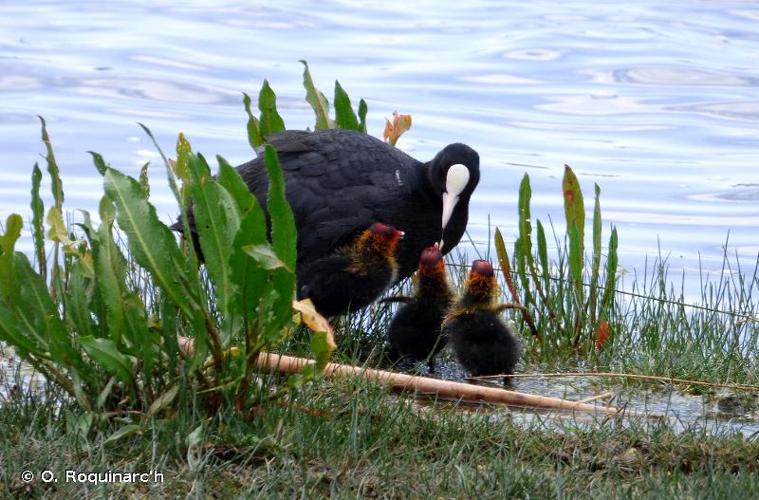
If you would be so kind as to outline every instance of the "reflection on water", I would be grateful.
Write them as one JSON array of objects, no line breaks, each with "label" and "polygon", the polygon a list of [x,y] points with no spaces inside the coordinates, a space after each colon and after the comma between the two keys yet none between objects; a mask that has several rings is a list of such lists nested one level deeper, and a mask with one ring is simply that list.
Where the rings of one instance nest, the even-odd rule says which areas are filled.
[{"label": "reflection on water", "polygon": [[[284,2],[250,4],[231,0],[214,3],[126,0],[115,3],[30,0],[4,3],[0,24],[0,220],[14,210],[29,218],[29,179],[33,163],[42,161],[37,114],[45,115],[60,163],[68,210],[83,208],[96,212],[101,180],[85,151],[96,150],[115,166],[135,176],[144,162],[152,161],[152,199],[164,221],[177,215],[154,149],[135,122],[145,123],[169,152],[181,130],[207,158],[219,152],[234,164],[250,159],[240,92],[255,93],[266,77],[277,92],[280,110],[290,128],[311,127],[314,117],[303,99],[300,59],[309,60],[318,86],[330,95],[334,77],[354,96],[368,100],[370,133],[381,135],[385,117],[397,110],[414,115],[414,127],[398,144],[418,159],[429,160],[443,145],[460,140],[480,151],[483,179],[471,203],[470,232],[477,243],[487,242],[488,221],[500,227],[508,243],[516,238],[517,186],[525,171],[532,177],[532,218],[551,219],[562,232],[561,178],[565,162],[575,167],[587,197],[598,182],[607,225],[616,223],[620,236],[620,265],[631,271],[660,248],[670,255],[674,275],[680,268],[696,289],[699,271],[720,273],[725,236],[742,257],[755,260],[759,243],[759,170],[757,166],[759,143],[759,66],[753,63],[759,50],[759,10],[742,1],[696,2],[639,1],[626,4],[589,2],[492,2],[477,0],[440,5],[436,2]],[[30,250],[28,231],[20,242],[20,249]]]}]

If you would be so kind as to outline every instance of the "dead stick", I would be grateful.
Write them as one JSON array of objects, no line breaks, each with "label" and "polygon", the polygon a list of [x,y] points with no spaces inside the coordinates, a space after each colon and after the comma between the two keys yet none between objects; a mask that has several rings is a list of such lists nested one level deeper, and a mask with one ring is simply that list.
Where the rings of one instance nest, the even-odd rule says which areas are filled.
[{"label": "dead stick", "polygon": [[[440,380],[427,377],[415,376],[387,371],[334,363],[328,363],[323,374],[328,377],[359,377],[390,385],[393,390],[404,392],[414,392],[437,396],[441,398],[504,404],[521,407],[601,413],[611,416],[622,414],[620,410],[614,407],[603,407],[556,398],[529,394],[497,388],[479,386],[470,384]],[[314,363],[311,359],[261,352],[256,362],[258,368],[281,373],[299,373],[306,364]]]},{"label": "dead stick", "polygon": [[522,373],[518,374],[470,377],[471,380],[482,380],[508,378],[588,378],[592,377],[607,378],[626,378],[651,381],[655,381],[693,385],[749,391],[759,392],[759,385],[720,383],[651,375],[632,374],[613,372],[563,372],[561,373]]}]

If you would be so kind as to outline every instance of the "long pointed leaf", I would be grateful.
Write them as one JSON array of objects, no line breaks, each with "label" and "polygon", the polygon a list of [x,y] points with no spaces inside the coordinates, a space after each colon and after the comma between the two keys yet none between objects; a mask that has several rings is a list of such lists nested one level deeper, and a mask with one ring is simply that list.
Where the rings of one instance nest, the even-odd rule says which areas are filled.
[{"label": "long pointed leaf", "polygon": [[279,114],[276,107],[276,97],[267,80],[264,80],[262,88],[259,94],[258,106],[261,113],[259,120],[260,130],[261,134],[264,139],[272,134],[285,130],[285,125],[283,119]]},{"label": "long pointed leaf", "polygon": [[120,352],[117,346],[112,340],[104,338],[96,338],[89,336],[79,337],[79,343],[91,358],[111,374],[116,376],[125,383],[131,383],[133,379],[133,371],[135,363],[135,359]]},{"label": "long pointed leaf", "polygon": [[335,96],[334,103],[336,116],[335,121],[338,128],[346,129],[350,130],[361,131],[361,126],[352,108],[349,96],[347,94],[337,80],[335,83]]},{"label": "long pointed leaf", "polygon": [[33,216],[32,221],[32,233],[38,269],[41,275],[46,279],[47,273],[47,266],[45,248],[44,227],[43,223],[44,215],[44,204],[40,194],[40,187],[42,174],[37,163],[35,163],[32,175],[31,206]]},{"label": "long pointed leaf", "polygon": [[310,104],[314,111],[316,116],[315,129],[325,129],[334,128],[334,124],[330,118],[329,113],[329,103],[325,96],[316,88],[312,79],[306,60],[301,60],[304,66],[303,81],[303,85],[307,92],[306,101]]},{"label": "long pointed leaf", "polygon": [[23,224],[21,216],[17,214],[10,214],[6,220],[5,227],[5,232],[0,238],[0,299],[6,303],[10,304],[12,299],[17,295],[17,291],[18,283],[14,283],[14,259],[15,245],[20,236]]}]

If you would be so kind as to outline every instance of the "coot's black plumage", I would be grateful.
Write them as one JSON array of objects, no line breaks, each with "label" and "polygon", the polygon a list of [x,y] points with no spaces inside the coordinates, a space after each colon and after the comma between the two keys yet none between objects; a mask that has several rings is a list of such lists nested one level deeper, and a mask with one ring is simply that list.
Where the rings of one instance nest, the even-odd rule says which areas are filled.
[{"label": "coot's black plumage", "polygon": [[417,274],[415,276],[415,293],[413,297],[387,299],[405,302],[399,309],[388,327],[388,353],[391,360],[396,361],[405,358],[415,361],[427,360],[430,371],[434,371],[434,356],[446,345],[446,339],[441,336],[441,326],[444,315],[451,303],[453,296],[447,277],[444,259],[437,244],[423,250],[419,261]]},{"label": "coot's black plumage", "polygon": [[[360,233],[376,221],[382,221],[405,232],[406,236],[399,246],[397,256],[399,268],[397,280],[409,276],[414,270],[421,251],[439,240],[444,239],[443,253],[448,253],[460,240],[467,224],[469,199],[479,180],[479,156],[474,150],[464,144],[450,144],[426,164],[418,161],[398,149],[367,134],[339,129],[312,131],[285,131],[266,138],[276,148],[285,178],[287,198],[292,207],[298,231],[298,275],[309,264],[352,242]],[[265,207],[268,182],[263,159],[259,157],[238,167],[238,171],[258,200]],[[181,230],[181,224],[177,222],[172,228]],[[443,231],[443,219],[447,220]]]},{"label": "coot's black plumage", "polygon": [[353,243],[336,251],[331,255],[320,258],[303,266],[298,278],[299,299],[310,298],[318,312],[325,316],[332,316],[363,308],[378,298],[392,283],[397,275],[398,268],[395,253],[398,244],[404,236],[401,231],[382,223],[374,223],[370,228],[362,232]]},{"label": "coot's black plumage", "polygon": [[492,265],[485,260],[475,260],[470,271],[463,296],[451,307],[444,320],[443,333],[448,339],[462,366],[474,376],[506,374],[512,374],[520,356],[520,344],[513,332],[501,319],[499,313],[504,307],[496,305],[498,288]]}]

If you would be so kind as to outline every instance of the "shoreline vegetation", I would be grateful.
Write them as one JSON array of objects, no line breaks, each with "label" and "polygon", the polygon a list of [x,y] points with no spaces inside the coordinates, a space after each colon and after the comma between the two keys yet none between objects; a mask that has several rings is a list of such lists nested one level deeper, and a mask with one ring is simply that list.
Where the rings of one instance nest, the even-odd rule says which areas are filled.
[{"label": "shoreline vegetation", "polygon": [[[383,358],[384,333],[395,309],[380,303],[331,325],[306,302],[294,302],[295,227],[275,149],[265,145],[264,136],[285,128],[272,88],[264,81],[255,114],[248,94],[244,98],[249,143],[264,156],[269,180],[270,223],[237,173],[220,155],[216,174],[180,133],[173,160],[160,151],[186,227],[186,207],[192,202],[207,266],[200,267],[193,246],[178,241],[152,208],[147,164],[135,180],[110,167],[100,155],[92,153],[94,166],[104,178],[104,193],[96,216],[83,211],[74,224],[64,222],[64,189],[45,122],[41,119],[53,203],[46,211],[40,191],[42,169],[33,166],[30,226],[16,213],[0,224],[0,360],[21,359],[29,369],[0,370],[0,497],[13,497],[149,495],[200,497],[230,495],[308,497],[534,497],[549,498],[710,497],[759,497],[759,299],[759,257],[747,268],[725,250],[723,273],[703,278],[699,303],[686,303],[682,284],[678,290],[660,253],[650,266],[635,272],[626,291],[619,290],[617,253],[623,242],[613,227],[605,236],[599,186],[595,185],[592,216],[587,222],[581,182],[567,165],[560,189],[564,199],[565,235],[530,217],[531,184],[526,173],[519,187],[519,237],[509,248],[497,227],[492,234],[503,299],[515,306],[504,313],[517,330],[525,352],[513,379],[519,388],[541,389],[525,380],[558,377],[582,381],[586,404],[636,406],[622,396],[627,390],[666,403],[675,393],[702,398],[701,416],[654,418],[610,418],[567,413],[529,411],[494,405],[390,395],[383,384],[357,377],[334,379],[320,375],[329,362],[358,366],[359,370],[394,369]],[[333,106],[316,87],[304,61],[306,100],[315,111],[315,129],[339,127],[365,132],[367,107],[362,99],[355,111],[346,91],[336,81]],[[287,376],[256,370],[256,360],[266,352],[313,358],[315,363]],[[412,125],[410,116],[396,114],[387,123],[385,139],[393,144]],[[467,255],[448,255],[454,288],[459,289],[467,268]],[[34,240],[33,258],[14,249],[24,229]],[[30,370],[46,380],[32,388]],[[194,349],[186,350],[181,337],[192,337]],[[559,251],[548,253],[549,237]],[[741,431],[734,421],[757,431]]]}]

